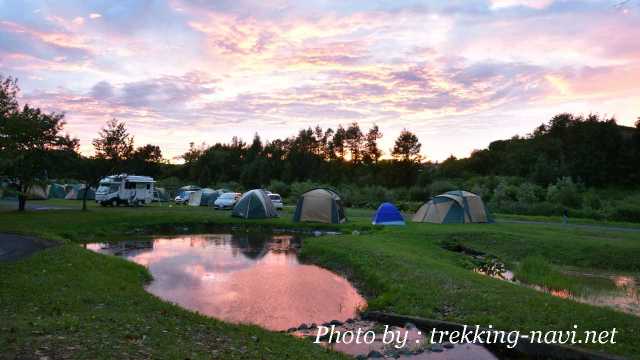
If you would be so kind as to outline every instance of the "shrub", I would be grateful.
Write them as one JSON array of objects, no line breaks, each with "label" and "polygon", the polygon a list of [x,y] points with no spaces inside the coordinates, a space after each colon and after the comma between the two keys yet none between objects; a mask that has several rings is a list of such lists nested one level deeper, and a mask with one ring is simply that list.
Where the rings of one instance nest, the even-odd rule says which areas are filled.
[{"label": "shrub", "polygon": [[578,185],[574,183],[570,177],[563,177],[554,184],[548,186],[546,195],[547,201],[565,206],[565,207],[576,208],[580,207],[582,200],[579,191]]},{"label": "shrub", "polygon": [[450,182],[446,180],[436,180],[431,184],[430,189],[430,193],[434,195],[436,195],[444,193],[448,191],[456,190],[457,186],[451,182]]},{"label": "shrub", "polygon": [[277,180],[272,180],[269,186],[269,190],[275,193],[281,194],[279,195],[284,198],[288,198],[290,194],[291,190],[290,186],[289,186],[285,183],[283,181]]},{"label": "shrub", "polygon": [[515,196],[518,202],[523,203],[534,203],[539,201],[543,192],[543,188],[537,185],[533,184],[529,182],[524,182],[515,189]]},{"label": "shrub", "polygon": [[623,204],[612,208],[609,216],[610,220],[617,221],[636,222],[640,222],[640,206],[633,204]]}]

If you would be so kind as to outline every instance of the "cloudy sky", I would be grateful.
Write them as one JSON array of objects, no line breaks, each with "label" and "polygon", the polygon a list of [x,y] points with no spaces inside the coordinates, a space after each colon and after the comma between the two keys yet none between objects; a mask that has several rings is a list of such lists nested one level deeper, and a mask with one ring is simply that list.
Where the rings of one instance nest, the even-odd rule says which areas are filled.
[{"label": "cloudy sky", "polygon": [[249,141],[257,130],[266,140],[293,135],[298,129],[309,126],[334,127],[356,121],[366,128],[376,122],[384,133],[382,145],[387,154],[402,127],[416,131],[423,144],[423,152],[430,160],[441,160],[452,154],[466,157],[473,149],[485,147],[493,140],[525,133],[557,112],[596,113],[616,117],[620,123],[631,125],[640,114],[640,0],[566,1],[540,0],[428,1],[258,0],[58,1],[0,0],[0,74],[19,78],[23,102],[66,114],[68,132],[81,139],[81,151],[91,153],[91,140],[109,118],[125,119],[138,144],[159,144],[167,158],[182,154],[190,143],[227,141],[235,134]]}]

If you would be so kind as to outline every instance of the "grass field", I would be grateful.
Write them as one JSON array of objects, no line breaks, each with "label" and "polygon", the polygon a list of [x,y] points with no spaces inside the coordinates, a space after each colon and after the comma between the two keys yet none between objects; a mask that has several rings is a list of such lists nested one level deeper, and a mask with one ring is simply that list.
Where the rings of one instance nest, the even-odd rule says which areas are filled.
[{"label": "grass field", "polygon": [[[64,245],[44,251],[22,261],[0,264],[0,317],[9,320],[0,324],[0,344],[10,359],[17,354],[72,355],[77,358],[149,357],[176,358],[259,358],[258,353],[265,358],[341,358],[339,354],[327,352],[308,342],[249,326],[230,325],[194,314],[159,300],[145,292],[142,286],[149,276],[144,268],[117,258],[99,255],[83,249],[77,243],[119,239],[143,229],[148,232],[199,231],[207,224],[244,224],[248,226],[299,227],[290,221],[290,209],[279,219],[260,221],[243,221],[229,217],[229,213],[203,208],[157,206],[141,208],[98,208],[91,203],[90,211],[63,210],[20,213],[4,212],[0,214],[0,231],[30,234],[60,241]],[[367,297],[370,309],[518,330],[569,330],[575,323],[582,329],[595,330],[617,328],[620,333],[616,345],[589,347],[639,359],[640,318],[608,309],[576,303],[474,273],[466,255],[445,250],[442,245],[456,243],[495,255],[512,267],[527,257],[535,255],[552,265],[599,269],[634,274],[640,272],[640,233],[526,224],[454,225],[409,224],[403,228],[374,228],[368,223],[372,210],[348,209],[349,223],[339,227],[344,236],[306,239],[302,254],[303,258],[347,275]],[[81,203],[57,200],[44,202],[59,206]],[[350,234],[355,229],[361,230],[361,235]]]}]

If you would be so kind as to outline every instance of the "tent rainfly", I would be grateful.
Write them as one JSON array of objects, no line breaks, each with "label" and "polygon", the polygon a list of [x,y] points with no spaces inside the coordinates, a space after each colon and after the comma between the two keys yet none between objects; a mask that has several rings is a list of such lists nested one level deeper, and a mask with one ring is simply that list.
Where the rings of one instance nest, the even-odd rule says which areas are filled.
[{"label": "tent rainfly", "polygon": [[95,200],[95,192],[93,189],[85,187],[85,186],[81,184],[76,184],[78,185],[72,185],[70,190],[65,197],[65,199],[70,200],[82,200],[84,196],[84,192],[87,191],[87,200]]},{"label": "tent rainfly", "polygon": [[232,211],[232,216],[247,219],[253,219],[277,217],[278,214],[266,192],[260,189],[256,189],[246,192],[237,202]]},{"label": "tent rainfly", "polygon": [[65,199],[63,198],[65,198],[67,193],[66,194],[65,188],[64,186],[56,183],[52,183],[49,187],[49,195],[48,193],[49,198]]},{"label": "tent rainfly", "polygon": [[322,188],[316,188],[303,193],[298,200],[293,220],[295,222],[316,222],[338,224],[346,222],[346,218],[340,195],[336,192],[330,189]]},{"label": "tent rainfly", "polygon": [[28,189],[27,194],[27,198],[31,200],[44,200],[48,199],[49,195],[48,190],[48,186],[44,186],[39,184],[34,184]]},{"label": "tent rainfly", "polygon": [[424,222],[448,224],[459,223],[483,223],[492,222],[490,215],[481,197],[473,193],[461,190],[456,190],[435,196],[428,202],[422,205],[413,217],[413,222]]},{"label": "tent rainfly", "polygon": [[405,225],[404,219],[400,212],[396,207],[396,206],[388,202],[385,202],[380,205],[376,211],[373,216],[372,223],[374,225]]},{"label": "tent rainfly", "polygon": [[204,188],[194,192],[190,195],[188,205],[191,206],[208,206],[211,197],[216,191],[212,189],[208,188]]}]

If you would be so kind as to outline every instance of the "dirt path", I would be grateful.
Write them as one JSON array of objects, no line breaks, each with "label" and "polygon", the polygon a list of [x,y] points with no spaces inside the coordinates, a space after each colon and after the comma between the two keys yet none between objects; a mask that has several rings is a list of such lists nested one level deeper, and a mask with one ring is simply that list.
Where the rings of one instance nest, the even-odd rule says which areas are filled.
[{"label": "dirt path", "polygon": [[597,230],[608,230],[612,231],[633,232],[640,232],[640,227],[636,228],[630,227],[621,227],[601,225],[581,224],[565,224],[557,222],[538,221],[522,220],[496,220],[497,223],[529,224],[538,225],[550,225],[563,227],[578,228]]},{"label": "dirt path", "polygon": [[5,261],[15,261],[27,257],[40,250],[56,245],[55,242],[40,239],[33,237],[10,234],[0,234],[0,262]]}]

